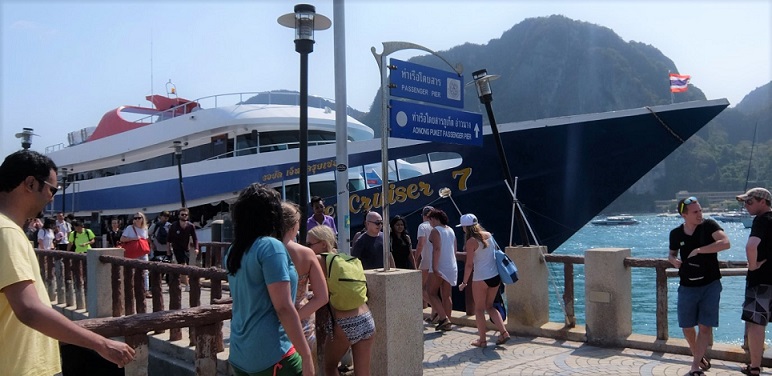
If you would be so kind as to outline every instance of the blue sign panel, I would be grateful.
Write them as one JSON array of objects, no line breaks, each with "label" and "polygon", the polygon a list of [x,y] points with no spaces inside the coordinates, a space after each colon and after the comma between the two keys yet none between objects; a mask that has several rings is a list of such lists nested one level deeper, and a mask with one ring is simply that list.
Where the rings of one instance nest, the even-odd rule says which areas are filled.
[{"label": "blue sign panel", "polygon": [[394,137],[454,144],[482,146],[483,132],[482,115],[476,113],[395,100],[390,100],[390,136]]},{"label": "blue sign panel", "polygon": [[390,64],[396,67],[390,74],[391,89],[390,94],[394,96],[458,108],[463,108],[463,86],[462,77],[455,73],[390,58]]}]

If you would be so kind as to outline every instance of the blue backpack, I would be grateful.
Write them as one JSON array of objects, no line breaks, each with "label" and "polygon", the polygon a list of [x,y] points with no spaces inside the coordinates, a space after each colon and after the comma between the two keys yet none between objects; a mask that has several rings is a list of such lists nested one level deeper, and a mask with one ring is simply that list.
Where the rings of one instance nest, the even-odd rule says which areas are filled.
[{"label": "blue backpack", "polygon": [[499,247],[491,235],[491,240],[494,245],[494,253],[495,261],[498,271],[499,275],[501,279],[504,284],[513,284],[518,281],[517,268],[515,264]]}]

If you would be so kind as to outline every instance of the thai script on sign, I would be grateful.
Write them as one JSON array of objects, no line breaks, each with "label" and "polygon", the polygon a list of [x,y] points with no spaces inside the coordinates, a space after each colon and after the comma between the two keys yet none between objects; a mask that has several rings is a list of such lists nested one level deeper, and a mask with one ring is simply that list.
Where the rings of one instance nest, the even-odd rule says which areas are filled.
[{"label": "thai script on sign", "polygon": [[424,75],[423,72],[417,72],[414,70],[401,70],[401,78],[418,82],[430,85],[441,87],[442,83],[441,79],[437,77]]}]

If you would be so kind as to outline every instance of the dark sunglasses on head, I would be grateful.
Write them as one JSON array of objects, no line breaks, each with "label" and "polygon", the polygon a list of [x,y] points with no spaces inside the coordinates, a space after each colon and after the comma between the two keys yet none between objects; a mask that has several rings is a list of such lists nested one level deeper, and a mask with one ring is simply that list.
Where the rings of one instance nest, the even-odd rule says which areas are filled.
[{"label": "dark sunglasses on head", "polygon": [[686,206],[690,204],[694,203],[698,201],[696,197],[692,196],[687,198],[681,203],[679,210],[679,213],[683,213]]}]

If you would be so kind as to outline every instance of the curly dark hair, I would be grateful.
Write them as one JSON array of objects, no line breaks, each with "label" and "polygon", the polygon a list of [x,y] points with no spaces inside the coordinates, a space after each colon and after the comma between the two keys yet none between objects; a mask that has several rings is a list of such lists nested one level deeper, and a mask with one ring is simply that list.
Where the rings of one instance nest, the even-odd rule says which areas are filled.
[{"label": "curly dark hair", "polygon": [[35,151],[27,150],[20,150],[7,156],[0,167],[0,192],[11,192],[23,182],[27,177],[32,176],[41,183],[39,189],[42,190],[43,186],[42,182],[48,180],[51,170],[58,172],[57,165],[48,157]]},{"label": "curly dark hair", "polygon": [[230,275],[234,275],[240,269],[243,256],[259,237],[272,236],[281,240],[282,230],[282,209],[279,193],[263,184],[254,183],[242,190],[231,210],[231,215],[234,231],[234,240],[228,252],[227,259],[227,270]]}]

